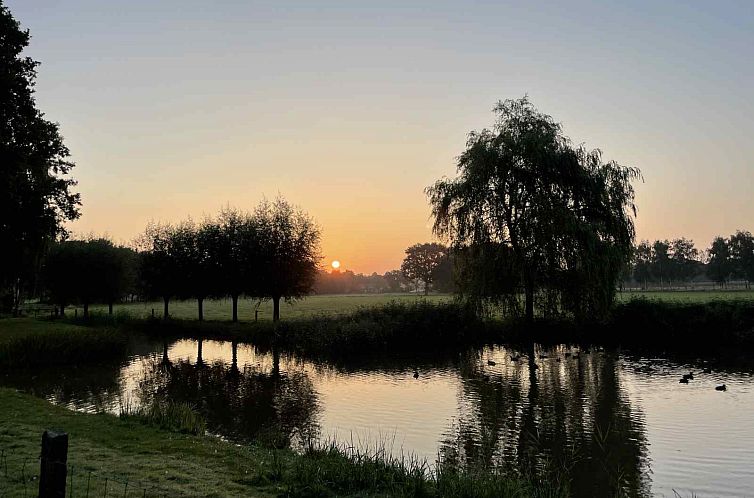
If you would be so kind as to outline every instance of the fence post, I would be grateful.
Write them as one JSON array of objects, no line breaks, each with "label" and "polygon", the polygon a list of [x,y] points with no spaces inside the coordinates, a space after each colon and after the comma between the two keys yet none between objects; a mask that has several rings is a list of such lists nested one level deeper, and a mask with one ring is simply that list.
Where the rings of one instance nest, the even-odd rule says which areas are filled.
[{"label": "fence post", "polygon": [[65,498],[65,492],[67,468],[68,434],[64,432],[45,431],[42,436],[39,489],[39,498]]}]

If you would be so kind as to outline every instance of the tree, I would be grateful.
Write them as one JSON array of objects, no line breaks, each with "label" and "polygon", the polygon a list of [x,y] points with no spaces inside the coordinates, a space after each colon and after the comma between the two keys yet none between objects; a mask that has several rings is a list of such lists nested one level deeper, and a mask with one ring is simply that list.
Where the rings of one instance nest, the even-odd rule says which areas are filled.
[{"label": "tree", "polygon": [[424,284],[424,292],[426,296],[429,291],[437,269],[448,256],[447,248],[441,244],[435,243],[422,243],[413,245],[406,249],[406,256],[403,261],[401,267],[401,271],[406,278],[410,280],[421,280]]},{"label": "tree", "polygon": [[319,267],[319,252],[320,230],[312,218],[300,209],[292,205],[282,198],[278,198],[273,202],[263,201],[257,208],[254,215],[260,230],[264,235],[261,239],[263,264],[260,269],[261,277],[259,286],[251,292],[258,297],[269,298],[273,301],[273,321],[280,321],[280,299],[290,301],[304,296],[311,292]]},{"label": "tree", "polygon": [[661,287],[664,286],[665,282],[671,282],[671,277],[672,267],[670,259],[670,243],[666,240],[662,241],[658,240],[652,244],[652,258],[650,268],[651,273],[654,281],[659,281]]},{"label": "tree", "polygon": [[21,54],[28,45],[30,37],[28,30],[23,30],[7,8],[0,3],[0,65],[2,72],[0,79],[0,162],[2,170],[0,178],[0,293],[10,295],[9,303],[15,314],[19,309],[24,288],[39,268],[46,247],[58,236],[64,234],[63,222],[79,217],[80,195],[72,191],[76,183],[69,175],[74,165],[69,159],[69,151],[65,145],[57,124],[46,120],[43,113],[36,108],[34,89],[38,62]]},{"label": "tree", "polygon": [[258,274],[253,274],[261,269],[262,261],[261,242],[260,238],[262,234],[257,219],[250,215],[234,209],[228,208],[221,212],[217,220],[217,242],[214,249],[213,259],[219,271],[220,284],[218,290],[225,295],[230,295],[232,302],[232,322],[238,322],[238,298],[245,293],[255,295],[259,279]]},{"label": "tree", "polygon": [[83,313],[85,318],[89,317],[89,305],[98,302],[108,303],[111,315],[113,302],[121,298],[127,291],[131,285],[129,278],[132,273],[128,266],[132,261],[132,253],[131,249],[115,246],[110,240],[103,238],[94,238],[87,240],[69,240],[56,243],[52,245],[42,268],[42,280],[50,300],[59,305],[62,314],[66,305],[73,303],[83,304]]},{"label": "tree", "polygon": [[399,270],[392,270],[385,273],[384,277],[388,287],[388,292],[403,292],[405,288],[408,284],[403,273]]},{"label": "tree", "polygon": [[698,274],[701,263],[699,250],[695,248],[693,241],[685,238],[679,238],[673,240],[670,244],[671,261],[672,267],[671,275],[678,281],[686,283],[692,279]]},{"label": "tree", "polygon": [[169,318],[169,300],[181,293],[182,274],[176,257],[175,236],[175,228],[170,225],[155,224],[150,223],[138,242],[141,249],[139,259],[139,279],[141,284],[142,292],[146,297],[162,299],[164,304],[163,315],[165,319]]},{"label": "tree", "polygon": [[734,266],[732,261],[729,241],[722,237],[717,236],[713,241],[708,251],[708,257],[707,274],[711,279],[722,287],[728,282],[734,269]]},{"label": "tree", "polygon": [[647,288],[647,283],[654,280],[651,269],[652,261],[652,247],[648,241],[643,241],[637,245],[634,251],[633,256],[634,267],[633,272],[634,279],[641,284],[643,290]]},{"label": "tree", "polygon": [[748,289],[752,281],[754,281],[754,238],[750,232],[738,230],[735,235],[730,236],[730,249],[734,276],[746,280]]},{"label": "tree", "polygon": [[630,255],[634,237],[633,219],[635,215],[633,181],[640,178],[639,169],[622,166],[613,161],[603,163],[601,152],[572,146],[559,125],[549,116],[541,113],[525,98],[500,102],[494,110],[498,118],[493,130],[472,132],[458,161],[458,175],[454,180],[442,179],[427,189],[435,221],[435,234],[449,238],[456,248],[478,244],[496,244],[511,249],[504,254],[513,258],[525,294],[525,318],[533,321],[535,292],[544,290],[557,293],[563,308],[580,317],[605,313],[614,300],[616,283]]}]

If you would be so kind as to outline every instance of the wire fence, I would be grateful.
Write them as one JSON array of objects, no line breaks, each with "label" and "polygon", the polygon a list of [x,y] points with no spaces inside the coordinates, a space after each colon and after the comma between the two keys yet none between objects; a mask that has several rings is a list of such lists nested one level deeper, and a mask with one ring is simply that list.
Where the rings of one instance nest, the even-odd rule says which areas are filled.
[{"label": "wire fence", "polygon": [[[157,485],[141,480],[130,479],[129,477],[94,469],[91,464],[70,462],[47,462],[48,465],[65,467],[65,494],[58,496],[85,498],[91,497],[134,498],[164,498],[184,495],[174,490],[166,490]],[[41,455],[24,455],[11,448],[0,448],[0,498],[21,497],[37,497],[39,490]]]}]

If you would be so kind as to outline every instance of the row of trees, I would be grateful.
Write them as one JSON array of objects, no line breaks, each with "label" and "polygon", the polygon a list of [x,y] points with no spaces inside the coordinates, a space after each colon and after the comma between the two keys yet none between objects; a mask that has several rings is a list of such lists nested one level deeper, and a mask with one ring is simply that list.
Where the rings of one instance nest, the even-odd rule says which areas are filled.
[{"label": "row of trees", "polygon": [[748,286],[754,279],[754,238],[749,231],[739,231],[727,238],[717,236],[706,251],[698,250],[690,239],[682,238],[672,240],[643,241],[635,247],[630,276],[645,289],[650,283],[662,286],[671,286],[675,284],[685,284],[697,277],[704,274],[712,281],[723,286],[733,279],[746,281]]},{"label": "row of trees", "polygon": [[280,319],[280,301],[302,297],[311,291],[318,271],[320,230],[311,217],[279,197],[274,202],[262,201],[251,214],[226,208],[215,219],[208,219],[198,225],[190,221],[174,225],[149,225],[140,242],[141,259],[140,278],[147,297],[160,298],[164,301],[164,315],[167,316],[170,298],[197,298],[199,319],[203,319],[203,301],[210,297],[230,297],[232,301],[232,321],[238,321],[238,299],[243,295],[261,300],[270,298],[273,303],[273,321]]},{"label": "row of trees", "polygon": [[273,320],[280,319],[280,301],[302,297],[311,291],[318,271],[320,230],[309,216],[280,197],[274,202],[262,201],[251,214],[227,208],[214,218],[209,218],[198,224],[188,221],[177,224],[150,224],[137,242],[137,250],[116,246],[106,239],[63,241],[53,246],[44,265],[42,275],[48,298],[61,307],[75,302],[83,305],[85,317],[90,303],[99,302],[112,303],[129,294],[137,294],[144,299],[161,299],[164,304],[164,317],[169,316],[170,299],[197,299],[199,320],[203,320],[203,303],[206,298],[230,297],[232,301],[232,320],[238,321],[238,301],[241,296],[273,300]]}]

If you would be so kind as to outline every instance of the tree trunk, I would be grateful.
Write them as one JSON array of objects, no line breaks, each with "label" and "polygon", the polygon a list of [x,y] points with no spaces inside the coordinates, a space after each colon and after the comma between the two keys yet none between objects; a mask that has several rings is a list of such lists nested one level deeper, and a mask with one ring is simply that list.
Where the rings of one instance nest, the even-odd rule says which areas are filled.
[{"label": "tree trunk", "polygon": [[198,319],[199,321],[203,321],[204,316],[203,315],[203,302],[204,298],[199,298],[197,299],[198,305]]},{"label": "tree trunk", "polygon": [[113,302],[109,302],[108,305],[108,313],[109,315],[113,315]]},{"label": "tree trunk", "polygon": [[63,318],[65,317],[65,304],[60,303],[60,317]]},{"label": "tree trunk", "polygon": [[238,297],[240,297],[236,294],[237,295],[232,295],[232,321],[234,322],[238,322]]},{"label": "tree trunk", "polygon": [[276,322],[280,320],[280,296],[273,296],[273,322]]},{"label": "tree trunk", "polygon": [[83,305],[83,315],[84,319],[87,319],[89,316],[89,306],[88,302],[84,302]]},{"label": "tree trunk", "polygon": [[424,290],[424,295],[427,296],[429,296],[428,295],[430,284],[429,282],[425,281]]},{"label": "tree trunk", "polygon": [[163,298],[164,302],[163,318],[168,320],[169,316],[169,296],[168,298],[167,296]]}]

